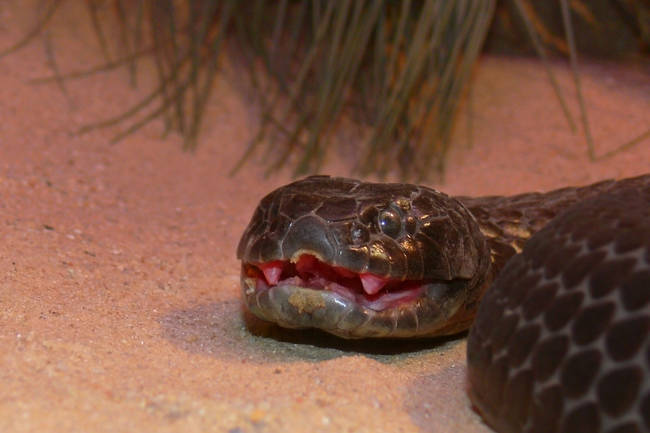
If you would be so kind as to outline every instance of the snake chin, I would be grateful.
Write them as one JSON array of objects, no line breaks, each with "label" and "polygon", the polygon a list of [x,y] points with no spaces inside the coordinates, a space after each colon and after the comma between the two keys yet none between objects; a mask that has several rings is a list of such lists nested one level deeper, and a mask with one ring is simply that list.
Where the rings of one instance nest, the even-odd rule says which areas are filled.
[{"label": "snake chin", "polygon": [[303,328],[314,327],[345,338],[386,337],[406,337],[416,335],[427,335],[456,310],[453,281],[415,280],[401,281],[367,273],[357,273],[345,268],[330,265],[309,254],[303,254],[293,262],[288,260],[278,260],[262,263],[243,263],[242,268],[242,284],[245,302],[252,313],[261,318],[289,328]]}]

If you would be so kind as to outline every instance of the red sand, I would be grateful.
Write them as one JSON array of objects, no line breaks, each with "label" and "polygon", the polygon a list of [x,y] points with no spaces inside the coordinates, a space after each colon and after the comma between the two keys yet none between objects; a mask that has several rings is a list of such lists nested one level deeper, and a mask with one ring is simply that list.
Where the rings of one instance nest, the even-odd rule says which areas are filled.
[{"label": "red sand", "polygon": [[[145,94],[143,88],[132,90],[124,70],[66,83],[67,96],[55,84],[31,85],[27,80],[50,74],[41,38],[27,47],[0,62],[0,288],[0,432],[40,431],[317,432],[479,432],[488,430],[471,408],[465,390],[465,339],[403,344],[395,350],[385,343],[354,344],[312,333],[283,332],[242,316],[239,294],[239,264],[235,257],[236,243],[259,199],[269,190],[290,180],[286,173],[264,180],[250,164],[235,177],[226,176],[256,127],[256,119],[245,97],[231,84],[232,75],[219,80],[197,153],[183,153],[178,137],[161,138],[161,121],[113,146],[107,143],[116,130],[101,130],[81,136],[72,134],[82,125],[120,112]],[[444,184],[433,185],[452,194],[499,194],[546,189],[644,173],[650,168],[650,141],[610,159],[590,163],[582,135],[570,132],[539,61],[483,58],[477,71],[474,106],[473,148],[467,148],[464,127],[459,129]],[[581,75],[599,155],[645,131],[650,125],[650,79],[641,73],[590,65]],[[78,25],[84,11],[68,8],[54,21],[50,34],[61,70],[75,70],[102,62],[87,25]],[[7,47],[29,28],[34,10],[19,2],[0,3],[0,47]],[[564,66],[556,66],[562,86],[573,102],[571,79]],[[332,161],[324,172],[347,175],[345,165]]]}]

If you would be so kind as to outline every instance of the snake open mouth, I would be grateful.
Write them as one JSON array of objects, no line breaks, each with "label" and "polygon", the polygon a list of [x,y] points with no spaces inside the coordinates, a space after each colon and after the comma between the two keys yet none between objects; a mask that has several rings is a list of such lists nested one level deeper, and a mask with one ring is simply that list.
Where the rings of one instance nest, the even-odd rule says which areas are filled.
[{"label": "snake open mouth", "polygon": [[295,263],[287,260],[277,260],[264,263],[249,264],[245,267],[247,276],[256,279],[255,289],[259,292],[274,287],[288,285],[315,290],[322,290],[334,292],[342,297],[358,304],[376,311],[383,311],[413,301],[421,296],[424,290],[425,281],[391,279],[370,273],[358,273],[343,267],[330,265],[309,254],[302,254]]}]

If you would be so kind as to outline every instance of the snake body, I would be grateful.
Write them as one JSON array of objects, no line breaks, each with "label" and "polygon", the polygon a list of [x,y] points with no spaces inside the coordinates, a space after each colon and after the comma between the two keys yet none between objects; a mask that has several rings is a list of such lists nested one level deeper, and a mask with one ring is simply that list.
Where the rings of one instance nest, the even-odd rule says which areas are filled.
[{"label": "snake body", "polygon": [[242,289],[246,305],[256,316],[289,328],[314,327],[347,338],[378,337],[417,337],[453,334],[471,327],[468,342],[468,372],[471,399],[489,424],[501,432],[650,431],[650,174],[634,178],[507,197],[451,197],[430,188],[407,184],[367,183],[351,179],[315,175],[274,190],[261,201],[241,239],[237,253],[242,262]]}]

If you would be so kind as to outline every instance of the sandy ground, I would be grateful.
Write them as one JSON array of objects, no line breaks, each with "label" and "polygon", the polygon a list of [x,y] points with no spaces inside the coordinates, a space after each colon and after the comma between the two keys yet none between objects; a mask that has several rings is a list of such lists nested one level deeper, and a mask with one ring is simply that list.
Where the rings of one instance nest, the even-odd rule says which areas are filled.
[{"label": "sandy ground", "polygon": [[[124,70],[67,83],[65,95],[55,84],[33,85],[27,80],[51,74],[41,38],[32,44],[0,62],[0,381],[0,432],[50,431],[267,432],[484,432],[489,430],[472,410],[465,391],[465,338],[406,343],[384,342],[357,343],[342,341],[315,333],[286,332],[254,321],[242,311],[239,294],[239,264],[235,257],[236,243],[259,199],[269,190],[290,180],[286,173],[265,180],[251,165],[233,178],[227,175],[258,122],[246,99],[227,76],[219,82],[197,153],[182,152],[179,137],[161,138],[162,124],[157,122],[114,146],[107,143],[116,130],[101,130],[80,136],[73,133],[83,124],[118,113],[145,94],[130,87]],[[444,183],[434,185],[453,194],[500,194],[545,189],[649,172],[650,165],[649,140],[613,158],[592,163],[587,159],[584,138],[570,132],[538,61],[483,58],[480,63],[474,92],[473,147],[466,147],[465,131],[460,127]],[[583,67],[583,81],[599,155],[645,131],[650,125],[650,74],[610,67]],[[100,63],[95,43],[74,9],[58,17],[49,34],[61,69],[73,70]],[[14,2],[0,2],[0,47],[8,46],[27,30],[33,13]],[[573,97],[570,77],[563,66],[556,67],[563,88]],[[332,161],[324,172],[346,175],[346,164]]]}]

